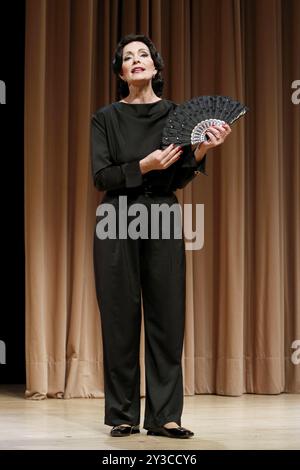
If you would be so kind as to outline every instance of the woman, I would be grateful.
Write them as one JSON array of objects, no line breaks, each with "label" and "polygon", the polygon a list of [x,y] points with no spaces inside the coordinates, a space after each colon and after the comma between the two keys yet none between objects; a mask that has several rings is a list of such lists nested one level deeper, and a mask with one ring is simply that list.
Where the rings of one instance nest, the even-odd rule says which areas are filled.
[{"label": "woman", "polygon": [[[181,363],[184,332],[185,298],[185,252],[184,239],[175,238],[173,228],[168,239],[163,239],[161,226],[158,237],[124,237],[120,235],[121,196],[126,199],[128,210],[136,203],[142,204],[150,214],[153,204],[165,204],[169,207],[178,203],[174,190],[185,187],[199,172],[205,172],[205,157],[207,150],[221,144],[231,131],[229,126],[208,128],[207,134],[211,140],[203,143],[193,152],[190,146],[186,148],[171,145],[164,150],[160,150],[162,132],[168,113],[178,105],[173,102],[162,98],[163,81],[161,75],[163,61],[151,40],[143,35],[130,35],[123,38],[117,46],[113,63],[113,69],[118,78],[121,100],[98,110],[92,117],[92,167],[95,186],[106,193],[98,209],[108,205],[116,211],[118,224],[116,237],[106,237],[96,231],[94,242],[94,260],[97,297],[100,311],[103,342],[105,404],[105,424],[112,426],[111,436],[125,436],[139,432],[140,412],[140,374],[139,361],[141,318],[141,294],[143,304],[145,331],[145,355],[146,389],[144,427],[150,435],[162,435],[174,438],[190,438],[194,433],[180,425],[183,405],[183,387]],[[102,227],[103,218],[98,215],[98,229]],[[150,225],[152,220],[149,214],[146,223]]]}]

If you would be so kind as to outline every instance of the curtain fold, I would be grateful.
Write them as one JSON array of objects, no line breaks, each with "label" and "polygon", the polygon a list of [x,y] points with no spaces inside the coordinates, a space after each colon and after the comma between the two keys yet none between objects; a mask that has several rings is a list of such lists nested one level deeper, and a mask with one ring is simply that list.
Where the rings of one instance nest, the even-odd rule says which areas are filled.
[{"label": "curtain fold", "polygon": [[[284,327],[283,283],[283,230],[282,199],[283,195],[282,166],[283,151],[282,142],[282,32],[280,18],[281,14],[280,1],[271,2],[267,1],[258,6],[247,5],[248,13],[245,34],[250,30],[251,41],[250,46],[255,56],[259,55],[262,63],[268,64],[266,67],[256,67],[254,77],[254,87],[248,89],[250,104],[256,117],[253,123],[253,152],[252,157],[249,149],[248,164],[252,167],[246,175],[252,180],[248,180],[249,194],[248,206],[249,210],[248,225],[253,229],[249,236],[251,245],[249,246],[248,259],[252,276],[248,285],[252,300],[252,304],[248,310],[249,323],[256,326],[248,337],[246,356],[248,385],[250,392],[277,393],[283,390],[284,384],[282,371]],[[268,27],[266,28],[264,17],[268,17]],[[248,70],[252,67],[248,62]]]},{"label": "curtain fold", "polygon": [[[181,204],[204,204],[205,221],[204,248],[186,252],[187,270],[186,326],[183,359],[185,395],[212,393],[235,396],[244,393],[300,393],[300,366],[292,361],[292,343],[300,338],[300,138],[300,106],[292,102],[292,82],[300,78],[299,49],[300,3],[296,0],[225,0],[27,0],[26,12],[25,93],[25,241],[26,263],[26,397],[31,399],[85,397],[103,397],[103,366],[101,329],[95,291],[92,254],[96,208],[103,195],[93,188],[90,158],[90,117],[96,109],[117,100],[116,81],[111,69],[111,62],[116,45],[122,36],[129,33],[143,33],[151,37],[164,58],[164,97],[179,103],[194,96],[216,94],[229,95],[245,103],[251,109],[247,115],[232,126],[233,131],[226,143],[208,154],[207,176],[200,175],[176,194]],[[141,337],[141,396],[145,394],[144,373],[144,333]]]}]

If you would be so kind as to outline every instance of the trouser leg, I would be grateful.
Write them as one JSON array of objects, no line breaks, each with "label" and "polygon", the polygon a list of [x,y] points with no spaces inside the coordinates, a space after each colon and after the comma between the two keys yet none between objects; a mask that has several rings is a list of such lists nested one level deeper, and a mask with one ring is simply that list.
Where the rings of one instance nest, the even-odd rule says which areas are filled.
[{"label": "trouser leg", "polygon": [[113,426],[125,423],[134,425],[139,424],[140,416],[140,370],[139,363],[141,316],[141,306],[139,260],[139,240],[123,239],[125,240],[113,239],[99,240],[95,234],[94,245],[94,261],[96,288],[101,320],[103,347],[104,375],[105,407],[105,414],[104,423]]},{"label": "trouser leg", "polygon": [[[142,293],[144,314],[145,334],[146,401],[145,408],[144,428],[149,429],[173,421],[181,425],[183,402],[182,352],[183,348],[185,312],[185,248],[183,239],[172,239],[172,232],[171,239],[151,239],[142,241],[141,270]],[[168,204],[174,203],[174,197],[170,197]]]}]

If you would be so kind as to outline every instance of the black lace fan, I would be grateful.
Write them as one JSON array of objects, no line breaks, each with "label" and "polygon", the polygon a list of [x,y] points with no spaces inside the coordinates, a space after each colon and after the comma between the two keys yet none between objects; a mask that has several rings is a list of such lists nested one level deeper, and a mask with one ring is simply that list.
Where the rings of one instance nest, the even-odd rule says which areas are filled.
[{"label": "black lace fan", "polygon": [[165,148],[173,143],[181,145],[191,144],[193,146],[197,145],[205,140],[210,138],[205,134],[208,127],[214,125],[231,124],[245,114],[249,109],[239,102],[229,97],[228,96],[203,96],[195,97],[190,100],[178,105],[174,110],[169,113],[162,135],[162,147]]}]

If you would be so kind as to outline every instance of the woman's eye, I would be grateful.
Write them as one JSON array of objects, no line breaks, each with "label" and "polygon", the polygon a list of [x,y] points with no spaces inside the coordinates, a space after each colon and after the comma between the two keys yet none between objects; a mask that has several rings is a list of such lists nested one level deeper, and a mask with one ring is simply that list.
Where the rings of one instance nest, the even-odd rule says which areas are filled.
[{"label": "woman's eye", "polygon": [[[142,53],[141,56],[146,57],[149,55],[146,53]],[[128,56],[124,58],[124,61],[126,61],[131,57],[129,56]]]}]

